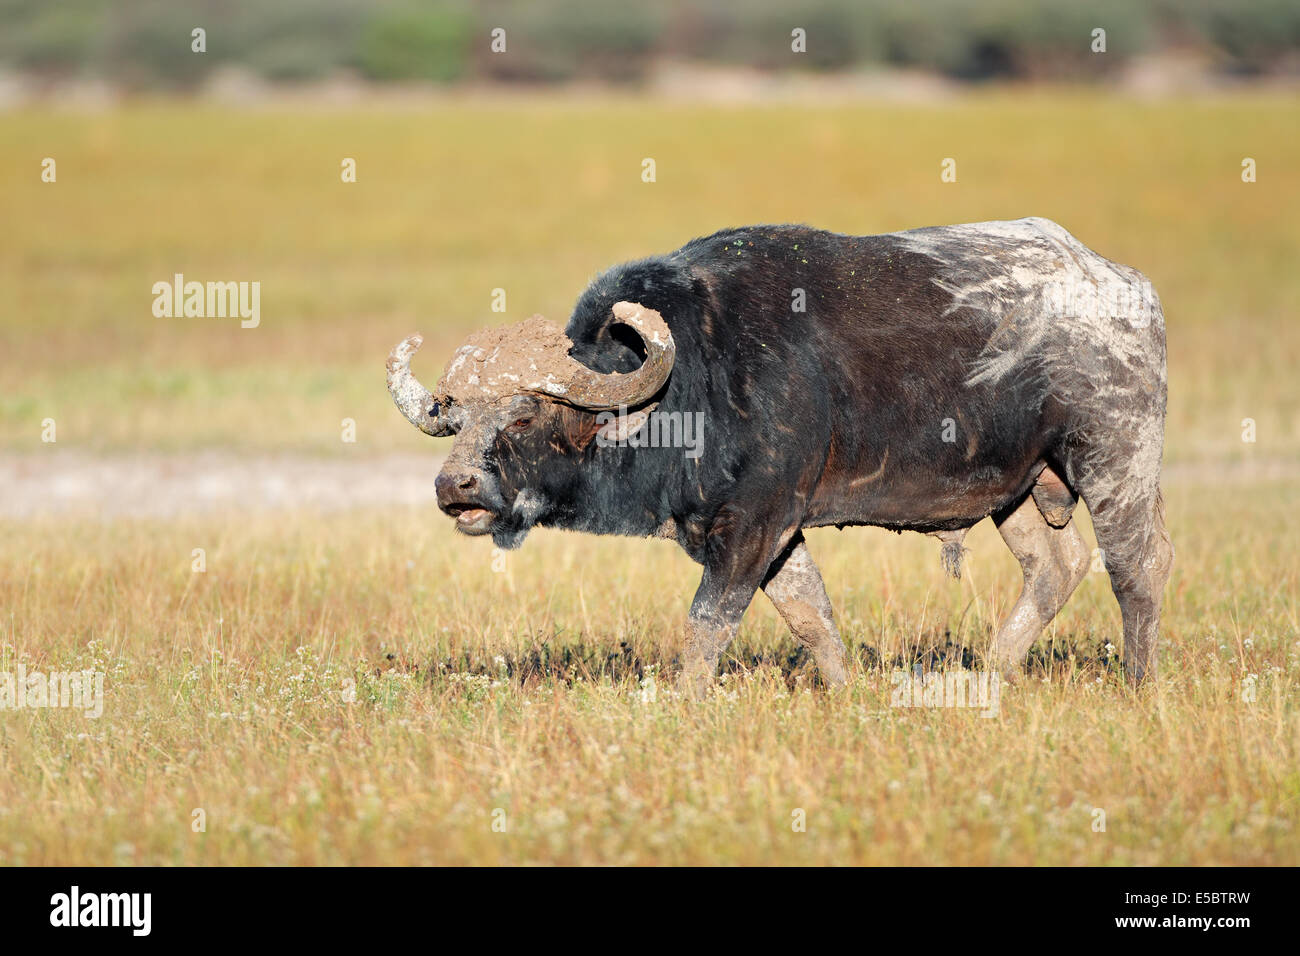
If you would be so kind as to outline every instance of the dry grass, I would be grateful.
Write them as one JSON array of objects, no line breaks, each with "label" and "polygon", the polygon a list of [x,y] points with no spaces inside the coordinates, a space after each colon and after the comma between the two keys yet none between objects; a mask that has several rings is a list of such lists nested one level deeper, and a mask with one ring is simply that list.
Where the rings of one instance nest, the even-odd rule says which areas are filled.
[{"label": "dry grass", "polygon": [[[99,668],[107,673],[105,714],[96,721],[68,711],[0,711],[0,861],[8,863],[974,863],[1293,864],[1300,860],[1300,628],[1297,624],[1296,490],[1272,484],[1229,489],[1180,484],[1169,491],[1170,521],[1180,554],[1168,597],[1161,682],[1134,697],[1105,658],[1120,621],[1103,574],[1091,574],[1041,646],[1028,679],[1003,693],[997,718],[972,710],[891,707],[892,671],[922,661],[942,667],[984,647],[1019,583],[1015,564],[986,524],[976,530],[964,581],[945,580],[933,541],[875,531],[821,532],[812,537],[858,667],[843,693],[813,687],[806,663],[761,597],[751,610],[718,693],[700,705],[677,698],[669,680],[696,569],[670,545],[541,533],[503,561],[484,543],[455,538],[447,523],[426,513],[395,511],[158,523],[35,522],[0,527],[0,605],[8,611],[0,670]],[[207,572],[191,572],[193,547],[207,548]],[[191,810],[206,811],[207,832],[191,832]],[[807,811],[807,832],[791,831],[794,809]],[[494,809],[506,811],[506,833],[491,830]],[[1106,832],[1093,832],[1094,809],[1105,810]],[[1255,701],[1243,700],[1244,682],[1254,673]]]}]

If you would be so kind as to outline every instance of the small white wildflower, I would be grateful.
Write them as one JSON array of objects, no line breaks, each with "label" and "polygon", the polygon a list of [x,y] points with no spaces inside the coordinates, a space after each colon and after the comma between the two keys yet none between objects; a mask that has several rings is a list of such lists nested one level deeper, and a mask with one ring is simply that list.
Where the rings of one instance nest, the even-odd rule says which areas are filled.
[{"label": "small white wildflower", "polygon": [[657,684],[653,676],[647,676],[640,681],[639,699],[643,703],[654,703],[657,699]]}]

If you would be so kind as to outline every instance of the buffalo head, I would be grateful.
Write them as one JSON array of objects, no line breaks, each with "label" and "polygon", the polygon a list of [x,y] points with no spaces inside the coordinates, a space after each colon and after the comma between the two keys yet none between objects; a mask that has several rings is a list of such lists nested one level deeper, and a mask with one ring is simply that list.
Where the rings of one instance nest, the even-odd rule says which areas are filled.
[{"label": "buffalo head", "polygon": [[387,386],[400,412],[415,426],[432,437],[455,435],[455,441],[435,484],[439,508],[456,519],[457,529],[472,536],[491,533],[498,546],[516,547],[533,525],[573,506],[571,495],[587,447],[597,434],[597,412],[645,405],[665,385],[674,364],[676,345],[660,313],[632,303],[622,302],[613,305],[611,323],[629,327],[639,338],[645,357],[640,367],[628,373],[600,373],[570,356],[573,343],[559,326],[537,315],[515,325],[475,332],[455,353],[433,391],[424,388],[409,371],[410,358],[423,342],[419,335],[410,336],[394,348],[387,362]]}]

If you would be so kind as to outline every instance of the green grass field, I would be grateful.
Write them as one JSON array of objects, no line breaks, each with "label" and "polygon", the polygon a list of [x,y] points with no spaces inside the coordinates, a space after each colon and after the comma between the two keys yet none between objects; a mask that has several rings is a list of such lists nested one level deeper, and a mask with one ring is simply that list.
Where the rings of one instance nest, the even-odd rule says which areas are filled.
[{"label": "green grass field", "polygon": [[[399,506],[125,518],[0,515],[0,672],[90,668],[106,673],[104,713],[0,709],[0,864],[529,863],[1288,864],[1300,863],[1300,524],[1299,141],[1294,98],[1275,93],[1146,102],[1064,90],[991,92],[933,104],[710,106],[628,99],[473,99],[355,111],[276,107],[231,112],[193,103],[140,103],[102,113],[0,113],[0,418],[0,461],[14,473],[44,454],[130,457],[212,451],[363,459],[401,451],[445,451],[403,423],[382,386],[387,349],[412,329],[430,341],[414,364],[430,380],[467,330],[540,312],[561,320],[594,272],[731,224],[796,220],[855,234],[978,219],[1050,216],[1103,254],[1145,271],[1161,293],[1169,330],[1168,522],[1178,553],[1166,598],[1160,681],[1134,694],[1113,659],[1121,622],[1104,573],[1090,574],[1033,654],[1028,679],[1004,691],[995,718],[971,710],[891,707],[892,673],[920,661],[950,667],[982,651],[1016,596],[1019,569],[988,522],[974,529],[963,579],[945,578],[934,540],[867,529],[810,534],[855,665],[849,688],[825,692],[764,598],[756,599],[710,700],[690,703],[672,692],[673,663],[698,569],[671,544],[536,532],[518,553],[459,537],[436,511]],[[154,318],[151,286],[178,271],[193,279],[261,281],[262,321]],[[342,158],[357,158],[358,183],[339,182]],[[958,183],[940,183],[942,158],[957,159]],[[1240,181],[1242,157],[1258,161],[1258,183]],[[657,160],[657,183],[640,181],[642,158]],[[39,181],[45,156],[57,160],[57,183]],[[56,419],[57,446],[41,442],[43,419]],[[356,419],[357,442],[340,441],[341,419]],[[507,314],[490,311],[494,288],[507,290]],[[205,548],[206,571],[192,571],[192,549]]]}]

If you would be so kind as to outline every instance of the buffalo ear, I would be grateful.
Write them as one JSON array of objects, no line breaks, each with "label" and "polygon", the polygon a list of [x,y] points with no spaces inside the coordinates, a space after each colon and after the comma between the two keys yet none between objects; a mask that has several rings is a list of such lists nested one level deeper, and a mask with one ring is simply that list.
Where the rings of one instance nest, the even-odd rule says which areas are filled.
[{"label": "buffalo ear", "polygon": [[599,432],[602,427],[595,413],[561,405],[559,409],[559,421],[560,431],[566,441],[576,450],[583,452]]}]

